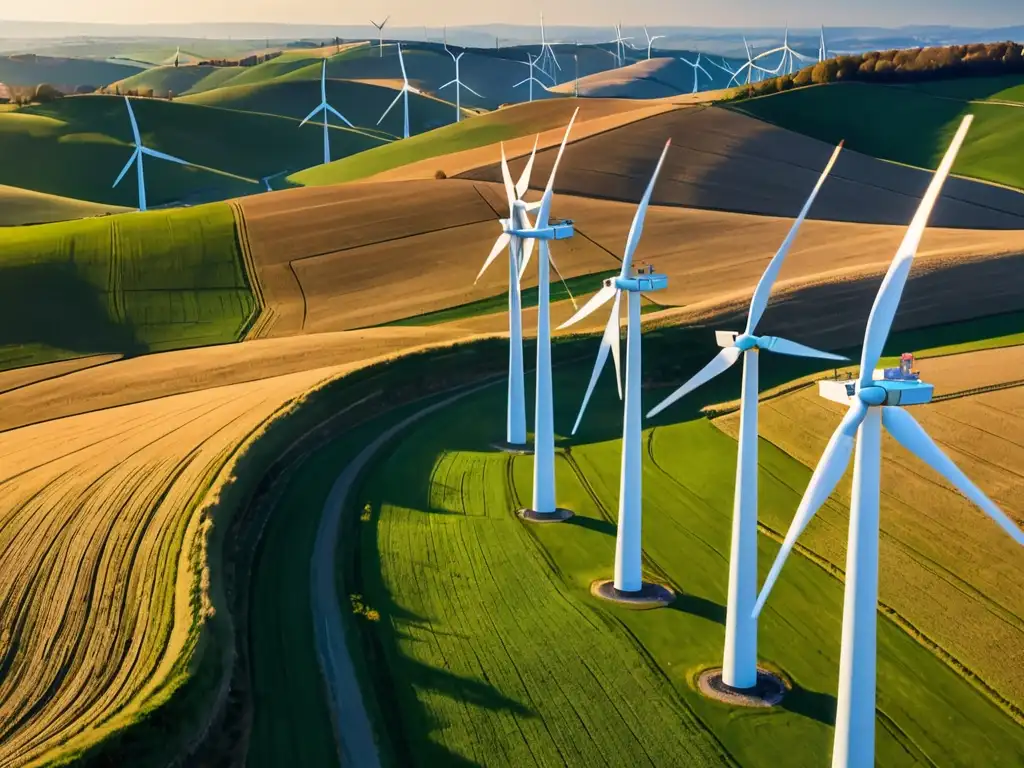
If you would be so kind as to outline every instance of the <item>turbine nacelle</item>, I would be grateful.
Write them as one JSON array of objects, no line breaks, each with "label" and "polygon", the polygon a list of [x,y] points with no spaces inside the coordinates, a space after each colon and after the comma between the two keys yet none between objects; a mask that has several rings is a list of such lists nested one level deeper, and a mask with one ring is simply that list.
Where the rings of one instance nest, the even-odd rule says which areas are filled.
[{"label": "turbine nacelle", "polygon": [[934,389],[932,384],[918,380],[896,380],[874,379],[869,386],[862,386],[855,380],[846,381],[830,380],[819,382],[819,395],[826,399],[848,406],[857,401],[869,407],[888,406],[908,406],[926,404],[932,400]]},{"label": "turbine nacelle", "polygon": [[668,279],[666,275],[651,271],[630,277],[621,277],[609,278],[604,281],[604,285],[619,291],[647,293],[666,289],[668,285]]},{"label": "turbine nacelle", "polygon": [[506,230],[511,236],[527,239],[545,240],[545,241],[569,239],[574,236],[574,224],[572,220],[563,220],[561,221],[551,222],[548,226],[537,228],[532,228],[514,229]]}]

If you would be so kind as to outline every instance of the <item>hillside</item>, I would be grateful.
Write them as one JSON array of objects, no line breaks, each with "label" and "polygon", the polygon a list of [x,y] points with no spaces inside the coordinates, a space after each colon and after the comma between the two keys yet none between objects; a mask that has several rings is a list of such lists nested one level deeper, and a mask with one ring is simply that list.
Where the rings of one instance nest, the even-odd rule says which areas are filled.
[{"label": "hillside", "polygon": [[[681,56],[692,62],[697,62],[697,54],[680,51],[677,56],[646,59],[626,66],[581,77],[578,83],[578,92],[581,97],[595,97],[643,99],[660,98],[692,93],[694,89],[694,68],[683,62]],[[706,72],[699,71],[697,83],[699,92],[725,89],[732,76],[703,57],[700,64]],[[573,94],[576,86],[571,80],[555,87],[554,91],[565,94]]]},{"label": "hillside", "polygon": [[[151,206],[181,200],[221,199],[263,191],[258,179],[284,171],[305,168],[323,162],[322,126],[308,125],[300,129],[297,120],[153,99],[138,99],[132,102],[146,145],[204,167],[199,169],[153,160],[146,160],[146,179]],[[62,99],[54,103],[0,114],[0,148],[6,160],[0,167],[0,182],[43,192],[102,203],[135,207],[137,196],[134,174],[129,174],[117,189],[110,186],[131,154],[131,129],[123,99],[111,96],[86,96]],[[332,131],[332,150],[339,156],[380,144],[381,139],[345,128]]]},{"label": "hillside", "polygon": [[98,88],[138,73],[140,68],[124,64],[116,64],[101,60],[44,56],[33,54],[14,54],[0,57],[0,81],[10,86],[35,86],[41,83],[48,83],[69,92],[73,91],[76,87],[86,85]]},{"label": "hillside", "polygon": [[908,87],[854,82],[812,86],[739,102],[731,108],[763,120],[829,142],[845,138],[850,149],[884,159],[930,169],[935,168],[962,115],[975,114],[972,137],[958,157],[953,173],[1024,189],[1024,154],[1019,151],[1024,142],[1024,124],[1019,107],[994,102],[1023,100],[1024,75],[1013,78],[960,80],[956,86],[938,82]]},{"label": "hillside", "polygon": [[127,211],[123,207],[98,204],[33,191],[0,184],[0,226],[10,226],[56,222]]},{"label": "hillside", "polygon": [[[652,200],[657,203],[778,216],[795,216],[835,147],[734,111],[717,107],[695,107],[671,111],[569,143],[556,183],[557,192],[635,202],[641,198],[650,171],[667,138],[673,141]],[[811,214],[814,219],[907,225],[930,176],[914,168],[888,163],[854,151],[855,143],[848,140],[848,149],[842,153]],[[938,227],[1024,229],[1024,193],[973,181],[951,179],[931,221]],[[549,174],[557,147],[538,152],[531,185],[541,187]],[[459,177],[499,183],[499,163],[493,162]],[[990,143],[979,129],[963,152],[979,156]],[[1012,148],[999,144],[1008,166],[1023,157]],[[765,99],[764,103],[822,89],[816,88]],[[513,175],[525,164],[524,157],[512,163]],[[982,107],[1003,110],[1018,118],[1017,110],[1006,107]],[[881,125],[880,121],[860,121],[859,125]],[[789,115],[804,114],[809,105]]]},{"label": "hillside", "polygon": [[255,305],[243,264],[232,208],[225,203],[193,208],[147,212],[5,230],[0,238],[0,369],[103,353],[141,354],[147,352],[236,341],[252,319]]},{"label": "hillside", "polygon": [[145,70],[119,81],[110,84],[105,90],[108,93],[152,90],[155,97],[165,98],[171,93],[178,96],[216,88],[236,77],[244,70],[240,67],[224,67],[205,65],[193,66],[160,66]]}]

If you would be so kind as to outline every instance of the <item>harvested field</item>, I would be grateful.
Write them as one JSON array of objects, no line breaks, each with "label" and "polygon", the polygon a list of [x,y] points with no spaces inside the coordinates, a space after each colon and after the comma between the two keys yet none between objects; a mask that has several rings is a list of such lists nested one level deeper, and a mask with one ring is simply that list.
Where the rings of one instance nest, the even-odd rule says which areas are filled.
[{"label": "harvested field", "polygon": [[51,363],[47,363],[0,372],[0,394],[32,385],[49,379],[61,377],[74,372],[115,361],[120,359],[121,355],[96,355]]},{"label": "harvested field", "polygon": [[4,672],[0,687],[0,764],[37,764],[78,752],[136,719],[142,711],[162,701],[183,680],[182,653],[193,649],[195,623],[207,608],[208,598],[192,602],[206,560],[193,546],[204,540],[209,526],[197,513],[226,479],[221,472],[240,444],[278,408],[332,373],[322,370],[224,387],[49,422],[0,435],[0,623],[5,629],[0,641]]},{"label": "harvested field", "polygon": [[[887,436],[883,438],[882,521],[880,601],[942,653],[949,654],[1016,711],[1019,720],[1024,714],[1024,596],[1016,586],[1024,580],[1024,566],[1017,546],[1005,533],[924,465]],[[930,404],[911,410],[927,431],[973,480],[1019,523],[1024,522],[1024,442],[1024,386]],[[815,464],[843,412],[841,406],[819,398],[815,387],[762,402],[760,409],[760,435],[810,468]],[[1024,347],[924,360],[919,366],[942,393],[1000,381],[1019,373]],[[844,569],[850,486],[845,479],[801,539],[803,545],[839,569]],[[762,509],[761,524],[780,533],[787,530],[793,510],[780,514]],[[733,413],[714,422],[729,434],[736,435],[739,417]]]},{"label": "harvested field", "polygon": [[[701,107],[669,112],[569,144],[555,187],[561,193],[638,202],[666,139],[673,142],[652,201],[659,204],[780,216],[796,215],[834,148],[830,145],[719,107]],[[840,221],[907,225],[930,178],[930,173],[847,151],[842,154],[812,213],[813,218]],[[951,179],[931,221],[935,226],[983,229],[1024,229],[1024,193],[965,179]],[[538,154],[531,184],[541,188],[549,174],[557,149],[551,148]],[[500,182],[500,166],[492,160],[488,165],[460,176],[480,181]],[[515,175],[526,160],[512,164]]]},{"label": "harvested field", "polygon": [[300,338],[259,340],[224,346],[187,350],[137,357],[39,382],[30,386],[0,394],[0,433],[23,426],[88,412],[231,384],[248,382],[330,366],[343,366],[385,358],[395,354],[469,338],[475,335],[462,329],[435,326],[423,328],[391,327],[341,333],[320,334]]}]

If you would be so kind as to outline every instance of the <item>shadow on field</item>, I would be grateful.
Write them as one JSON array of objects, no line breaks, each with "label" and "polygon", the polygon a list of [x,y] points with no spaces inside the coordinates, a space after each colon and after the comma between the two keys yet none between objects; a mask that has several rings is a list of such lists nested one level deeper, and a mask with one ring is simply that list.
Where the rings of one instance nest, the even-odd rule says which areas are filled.
[{"label": "shadow on field", "polygon": [[677,595],[676,599],[667,606],[668,609],[703,618],[718,624],[724,625],[726,618],[726,607],[716,602],[693,594],[682,593]]},{"label": "shadow on field", "polygon": [[785,697],[782,702],[782,707],[786,710],[803,716],[827,725],[834,725],[836,716],[837,700],[835,696],[827,693],[811,691],[794,684],[793,688]]},{"label": "shadow on field", "polygon": [[602,519],[597,519],[577,514],[565,521],[567,524],[576,526],[599,533],[611,536],[616,536],[616,525],[610,521]]},{"label": "shadow on field", "polygon": [[0,347],[15,347],[28,344],[39,344],[83,354],[114,352],[133,354],[146,350],[136,339],[133,327],[127,319],[117,320],[115,307],[109,306],[107,295],[82,278],[72,264],[34,264],[7,268],[0,286]]}]

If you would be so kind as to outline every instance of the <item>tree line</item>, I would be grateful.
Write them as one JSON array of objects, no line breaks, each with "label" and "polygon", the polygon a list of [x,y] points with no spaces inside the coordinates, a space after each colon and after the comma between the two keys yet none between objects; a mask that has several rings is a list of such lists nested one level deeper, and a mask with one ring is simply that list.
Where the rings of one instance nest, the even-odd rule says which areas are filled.
[{"label": "tree line", "polygon": [[1009,42],[985,43],[870,52],[857,55],[843,55],[814,64],[794,73],[776,77],[739,89],[733,98],[740,99],[751,96],[764,95],[807,85],[852,81],[876,83],[909,83],[965,77],[977,77],[1024,73],[1024,45]]}]

